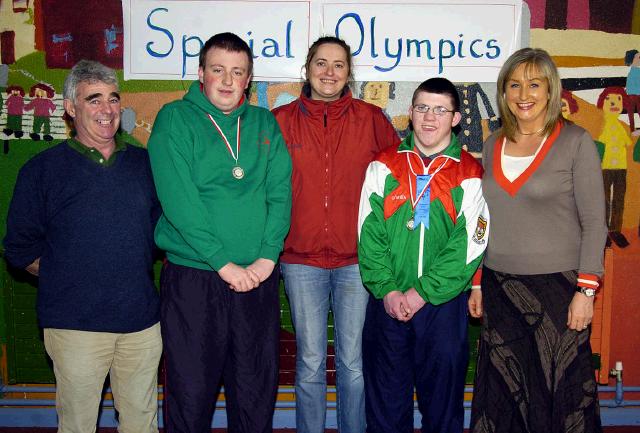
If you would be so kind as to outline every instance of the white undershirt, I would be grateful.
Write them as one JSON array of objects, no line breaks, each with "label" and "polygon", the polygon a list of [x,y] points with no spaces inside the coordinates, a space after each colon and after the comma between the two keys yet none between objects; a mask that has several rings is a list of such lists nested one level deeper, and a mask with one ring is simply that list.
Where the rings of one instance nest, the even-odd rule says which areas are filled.
[{"label": "white undershirt", "polygon": [[544,138],[533,155],[525,156],[511,156],[505,154],[506,138],[504,139],[501,150],[501,165],[504,176],[511,182],[518,178],[531,164],[546,141],[547,137]]}]

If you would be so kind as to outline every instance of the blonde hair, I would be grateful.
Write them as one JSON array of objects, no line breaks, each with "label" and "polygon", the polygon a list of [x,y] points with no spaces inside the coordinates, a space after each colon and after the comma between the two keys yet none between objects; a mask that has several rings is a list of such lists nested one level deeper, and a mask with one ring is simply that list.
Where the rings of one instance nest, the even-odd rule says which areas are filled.
[{"label": "blonde hair", "polygon": [[533,48],[522,48],[511,55],[506,61],[500,71],[497,83],[497,101],[502,123],[502,132],[509,140],[514,141],[517,130],[517,119],[509,108],[506,99],[506,85],[517,67],[524,63],[526,76],[534,67],[548,83],[548,100],[543,131],[544,136],[550,134],[558,121],[562,121],[561,108],[561,99],[562,85],[558,71],[551,57],[545,50]]}]

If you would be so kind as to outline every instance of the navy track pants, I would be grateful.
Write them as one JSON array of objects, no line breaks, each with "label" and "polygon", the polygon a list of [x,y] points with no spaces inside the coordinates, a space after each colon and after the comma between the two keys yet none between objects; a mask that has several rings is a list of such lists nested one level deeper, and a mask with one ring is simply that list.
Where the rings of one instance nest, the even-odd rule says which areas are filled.
[{"label": "navy track pants", "polygon": [[228,431],[235,433],[260,433],[271,432],[278,382],[279,310],[279,266],[275,267],[271,276],[255,289],[245,293],[233,292],[216,272],[196,269],[166,262],[161,277],[161,325],[164,348],[166,374],[164,400],[165,433],[210,433],[211,421],[220,385],[224,384],[227,416]]},{"label": "navy track pants", "polygon": [[383,301],[370,297],[365,321],[363,339],[363,363],[365,386],[367,425],[367,433],[413,433],[414,387],[416,391],[419,409],[422,415],[422,433],[459,433],[463,431],[464,412],[463,405],[465,378],[469,355],[467,336],[467,294],[463,293],[451,301],[437,306],[426,304],[409,322],[404,323],[392,318],[385,312]]}]

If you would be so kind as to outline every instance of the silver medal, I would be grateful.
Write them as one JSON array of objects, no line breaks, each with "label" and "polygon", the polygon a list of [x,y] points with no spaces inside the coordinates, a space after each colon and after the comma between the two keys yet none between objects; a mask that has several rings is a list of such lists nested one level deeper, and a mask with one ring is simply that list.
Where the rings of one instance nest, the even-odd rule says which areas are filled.
[{"label": "silver medal", "polygon": [[413,231],[414,229],[414,219],[412,218],[407,221],[406,226],[408,230]]},{"label": "silver medal", "polygon": [[244,176],[244,171],[242,167],[238,166],[234,166],[232,170],[232,174],[235,179],[242,179]]}]

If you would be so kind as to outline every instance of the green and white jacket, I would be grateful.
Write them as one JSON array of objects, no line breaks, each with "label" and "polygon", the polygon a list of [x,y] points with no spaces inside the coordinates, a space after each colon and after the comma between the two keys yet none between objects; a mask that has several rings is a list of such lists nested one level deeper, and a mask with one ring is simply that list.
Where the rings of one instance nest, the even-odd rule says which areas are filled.
[{"label": "green and white jacket", "polygon": [[[449,146],[426,166],[419,154],[414,151],[413,134],[410,134],[397,148],[393,147],[381,152],[368,167],[361,195],[359,214],[359,262],[363,283],[377,299],[395,290],[404,292],[414,287],[427,302],[437,305],[451,300],[470,287],[472,278],[482,259],[489,233],[489,212],[482,194],[481,181],[482,167],[468,152],[461,150],[459,143],[453,134]],[[430,193],[429,229],[421,223],[413,229],[407,228],[414,215],[412,200],[416,200],[416,175],[431,174]]]}]

